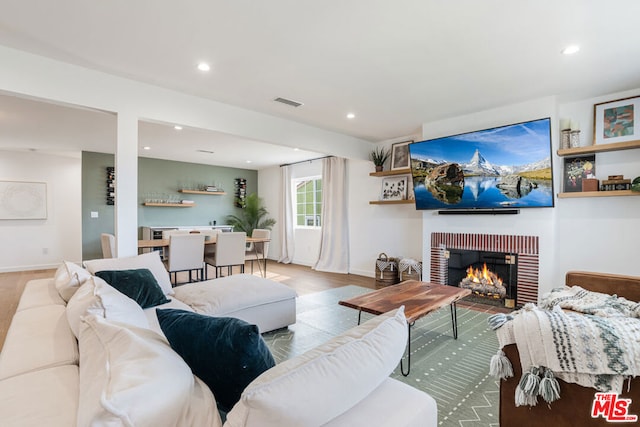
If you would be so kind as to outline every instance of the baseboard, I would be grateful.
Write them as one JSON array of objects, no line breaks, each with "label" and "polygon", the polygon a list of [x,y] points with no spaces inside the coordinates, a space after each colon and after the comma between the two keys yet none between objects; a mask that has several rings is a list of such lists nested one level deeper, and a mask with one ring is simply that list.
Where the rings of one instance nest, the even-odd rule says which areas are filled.
[{"label": "baseboard", "polygon": [[42,270],[57,269],[61,263],[57,263],[55,264],[46,264],[38,265],[22,266],[0,267],[0,273],[13,272],[27,271]]}]

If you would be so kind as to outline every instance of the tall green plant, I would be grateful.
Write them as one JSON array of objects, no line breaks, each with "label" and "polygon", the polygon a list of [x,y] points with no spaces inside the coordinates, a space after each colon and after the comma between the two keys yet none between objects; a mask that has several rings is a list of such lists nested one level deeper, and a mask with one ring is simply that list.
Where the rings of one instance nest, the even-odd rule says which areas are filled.
[{"label": "tall green plant", "polygon": [[271,229],[276,222],[273,218],[268,217],[269,214],[267,210],[263,205],[262,199],[258,197],[257,193],[250,193],[245,200],[245,206],[239,215],[228,215],[226,218],[227,225],[234,225],[234,231],[243,231],[247,233],[247,236],[251,236],[254,229]]}]

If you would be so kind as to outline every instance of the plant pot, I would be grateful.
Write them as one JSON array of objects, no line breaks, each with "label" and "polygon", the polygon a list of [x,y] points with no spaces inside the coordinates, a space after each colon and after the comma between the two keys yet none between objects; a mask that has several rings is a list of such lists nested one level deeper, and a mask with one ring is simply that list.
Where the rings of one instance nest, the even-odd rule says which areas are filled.
[{"label": "plant pot", "polygon": [[383,170],[383,166],[375,166],[375,171],[378,172],[382,172]]}]

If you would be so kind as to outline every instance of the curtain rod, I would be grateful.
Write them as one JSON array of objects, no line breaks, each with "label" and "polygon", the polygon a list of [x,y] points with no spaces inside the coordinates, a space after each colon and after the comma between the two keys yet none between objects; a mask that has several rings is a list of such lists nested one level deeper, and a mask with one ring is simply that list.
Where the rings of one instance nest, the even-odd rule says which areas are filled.
[{"label": "curtain rod", "polygon": [[284,164],[278,165],[281,167],[293,165],[307,162],[311,162],[317,160],[319,160],[327,158],[336,157],[332,155],[327,155],[329,156],[325,156],[301,161]]}]

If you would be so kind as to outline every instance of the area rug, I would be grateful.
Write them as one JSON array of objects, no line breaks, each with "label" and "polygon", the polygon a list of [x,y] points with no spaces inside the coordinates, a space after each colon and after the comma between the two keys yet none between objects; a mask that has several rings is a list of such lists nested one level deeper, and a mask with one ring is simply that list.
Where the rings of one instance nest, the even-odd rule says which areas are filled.
[{"label": "area rug", "polygon": [[[403,377],[398,366],[391,376],[431,395],[437,401],[439,425],[445,427],[498,426],[498,409],[499,387],[498,382],[488,374],[490,359],[498,347],[496,335],[487,325],[488,314],[458,307],[458,340],[453,340],[450,311],[448,306],[418,320],[412,328],[411,359],[410,376]],[[372,290],[356,286],[347,286],[299,297],[297,303],[297,322],[287,328],[262,335],[278,363],[300,354],[357,325],[358,311],[338,305],[338,301],[366,293]],[[371,315],[363,313],[362,322],[371,319]]]}]

